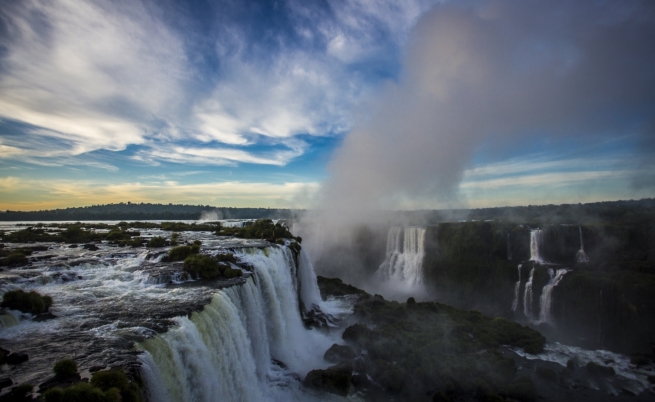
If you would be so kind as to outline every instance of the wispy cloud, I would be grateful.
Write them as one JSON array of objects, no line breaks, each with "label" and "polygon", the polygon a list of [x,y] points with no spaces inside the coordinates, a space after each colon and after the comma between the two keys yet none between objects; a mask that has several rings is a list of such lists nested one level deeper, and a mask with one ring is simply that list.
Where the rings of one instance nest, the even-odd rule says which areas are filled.
[{"label": "wispy cloud", "polygon": [[[140,145],[149,158],[184,163],[232,164],[236,163],[285,164],[306,150],[289,142],[289,152],[273,151],[270,157],[255,156],[247,147],[265,145],[264,138],[288,139],[299,134],[332,135],[343,133],[350,128],[352,109],[369,86],[371,78],[361,72],[363,64],[379,59],[391,49],[398,49],[417,18],[428,7],[429,1],[415,1],[400,5],[393,2],[383,2],[375,6],[367,1],[351,1],[324,6],[288,1],[270,11],[281,10],[279,15],[253,15],[240,4],[227,2],[208,10],[209,26],[203,29],[184,5],[169,5],[147,1],[100,1],[94,2],[27,0],[7,3],[0,12],[5,31],[0,40],[5,51],[0,59],[0,117],[31,125],[24,135],[36,140],[29,146],[14,144],[3,150],[4,157],[29,156],[41,159],[81,155],[98,150],[120,151],[131,145]],[[215,142],[242,147],[241,151],[215,150]],[[198,149],[179,145],[189,140],[206,144]],[[286,18],[284,26],[264,18]],[[59,143],[57,147],[44,146],[39,139]],[[269,30],[274,40],[255,31]],[[168,13],[177,15],[175,22],[167,18]]]}]

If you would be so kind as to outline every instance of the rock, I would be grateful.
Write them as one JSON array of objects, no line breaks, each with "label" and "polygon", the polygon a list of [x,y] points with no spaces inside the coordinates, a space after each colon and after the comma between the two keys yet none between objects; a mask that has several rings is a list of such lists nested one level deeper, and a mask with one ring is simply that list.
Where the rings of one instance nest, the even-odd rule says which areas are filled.
[{"label": "rock", "polygon": [[350,346],[334,344],[325,352],[324,357],[325,360],[334,363],[340,363],[352,360],[357,356],[355,352]]},{"label": "rock", "polygon": [[94,244],[90,243],[86,244],[85,243],[82,247],[83,249],[91,251],[96,251],[100,249]]},{"label": "rock", "polygon": [[76,244],[72,244],[67,247],[69,248],[76,248],[79,246]]},{"label": "rock", "polygon": [[614,368],[597,364],[593,362],[589,362],[586,366],[587,369],[590,374],[601,376],[614,376],[616,373],[614,369]]},{"label": "rock", "polygon": [[13,353],[6,356],[6,363],[12,365],[16,365],[20,364],[29,360],[29,358],[28,354],[24,353]]},{"label": "rock", "polygon": [[6,377],[4,378],[0,378],[0,389],[2,389],[10,386],[14,383],[13,382],[10,377]]},{"label": "rock", "polygon": [[38,314],[38,315],[34,317],[33,321],[38,322],[40,322],[48,320],[57,318],[58,317],[49,312],[45,312],[47,313]]},{"label": "rock", "polygon": [[332,366],[323,370],[319,369],[310,371],[307,375],[304,382],[306,386],[343,396],[347,396],[350,390],[352,374],[352,365],[345,363]]}]

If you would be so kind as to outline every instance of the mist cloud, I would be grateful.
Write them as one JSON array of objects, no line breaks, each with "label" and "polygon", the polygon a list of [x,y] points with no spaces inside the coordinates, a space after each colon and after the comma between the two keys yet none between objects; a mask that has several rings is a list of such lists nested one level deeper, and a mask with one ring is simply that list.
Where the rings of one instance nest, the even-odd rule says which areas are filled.
[{"label": "mist cloud", "polygon": [[387,85],[369,106],[371,110],[346,138],[330,165],[331,177],[323,187],[321,207],[339,211],[358,211],[401,207],[405,198],[457,201],[459,185],[474,153],[487,141],[509,144],[513,141],[550,136],[561,138],[586,136],[590,140],[628,134],[641,135],[650,142],[655,105],[655,53],[651,50],[655,39],[655,4],[647,1],[594,2],[590,1],[533,1],[517,2],[500,0],[464,6],[449,4],[437,6],[420,19],[412,34],[404,61],[404,71],[399,81]]}]

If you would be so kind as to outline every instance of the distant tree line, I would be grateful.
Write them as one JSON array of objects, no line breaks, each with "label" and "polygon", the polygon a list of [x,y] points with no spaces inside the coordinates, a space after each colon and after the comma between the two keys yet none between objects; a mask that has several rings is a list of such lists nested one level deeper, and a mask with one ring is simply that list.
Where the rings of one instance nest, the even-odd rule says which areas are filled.
[{"label": "distant tree line", "polygon": [[210,219],[291,219],[297,211],[286,209],[254,208],[215,207],[207,205],[162,204],[121,202],[116,204],[94,205],[83,207],[74,207],[62,209],[31,211],[10,211],[0,212],[0,221],[69,221],[102,220],[197,220],[203,217]]}]

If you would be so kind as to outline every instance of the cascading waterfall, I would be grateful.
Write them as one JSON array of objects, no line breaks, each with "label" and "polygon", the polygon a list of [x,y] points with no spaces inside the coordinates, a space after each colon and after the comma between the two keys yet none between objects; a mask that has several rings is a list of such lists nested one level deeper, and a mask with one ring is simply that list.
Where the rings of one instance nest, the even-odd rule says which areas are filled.
[{"label": "cascading waterfall", "polygon": [[530,261],[534,261],[540,263],[544,263],[543,259],[541,255],[541,250],[543,242],[543,231],[539,229],[535,229],[530,231]]},{"label": "cascading waterfall", "polygon": [[536,269],[533,267],[530,272],[529,279],[525,286],[524,297],[523,304],[524,302],[524,316],[530,320],[532,319],[532,312],[533,294],[532,290],[534,274]]},{"label": "cascading waterfall", "polygon": [[[176,317],[177,327],[140,344],[143,354],[140,358],[144,366],[142,371],[148,385],[150,399],[156,401],[245,401],[307,399],[306,395],[279,395],[290,390],[296,382],[291,372],[304,376],[309,369],[326,367],[321,354],[334,342],[326,334],[304,329],[299,310],[293,260],[290,250],[286,248],[253,249],[241,254],[240,258],[254,267],[254,273],[244,284],[217,291],[209,305],[201,312],[192,314],[190,318]],[[301,274],[300,286],[307,285]],[[284,369],[271,359],[284,363]],[[307,297],[315,297],[309,291]]]},{"label": "cascading waterfall", "polygon": [[544,286],[540,300],[540,315],[539,322],[553,325],[554,321],[552,315],[552,291],[560,282],[568,271],[565,267],[564,269],[558,269],[555,273],[553,269],[547,269],[550,277],[549,283]]},{"label": "cascading waterfall", "polygon": [[588,263],[589,259],[584,250],[584,246],[582,233],[581,226],[579,226],[580,245],[580,249],[576,254],[576,262],[581,263]]},{"label": "cascading waterfall", "polygon": [[511,234],[507,233],[507,256],[508,260],[512,261],[512,256],[510,240],[510,235]]},{"label": "cascading waterfall", "polygon": [[409,286],[419,285],[423,283],[423,260],[425,253],[424,249],[425,237],[425,228],[413,227],[402,228],[400,227],[395,227],[390,229],[387,240],[387,256],[385,261],[380,267],[378,271],[386,280],[398,281],[404,283]]},{"label": "cascading waterfall", "polygon": [[317,282],[317,278],[309,257],[305,251],[301,249],[298,259],[298,275],[300,283],[300,293],[301,299],[304,305],[305,311],[309,311],[315,308],[320,308],[321,304],[321,297]]},{"label": "cascading waterfall", "polygon": [[514,295],[514,299],[512,305],[512,311],[515,312],[517,311],[519,299],[520,292],[521,278],[521,274],[522,264],[518,264],[518,280],[515,285]]}]

